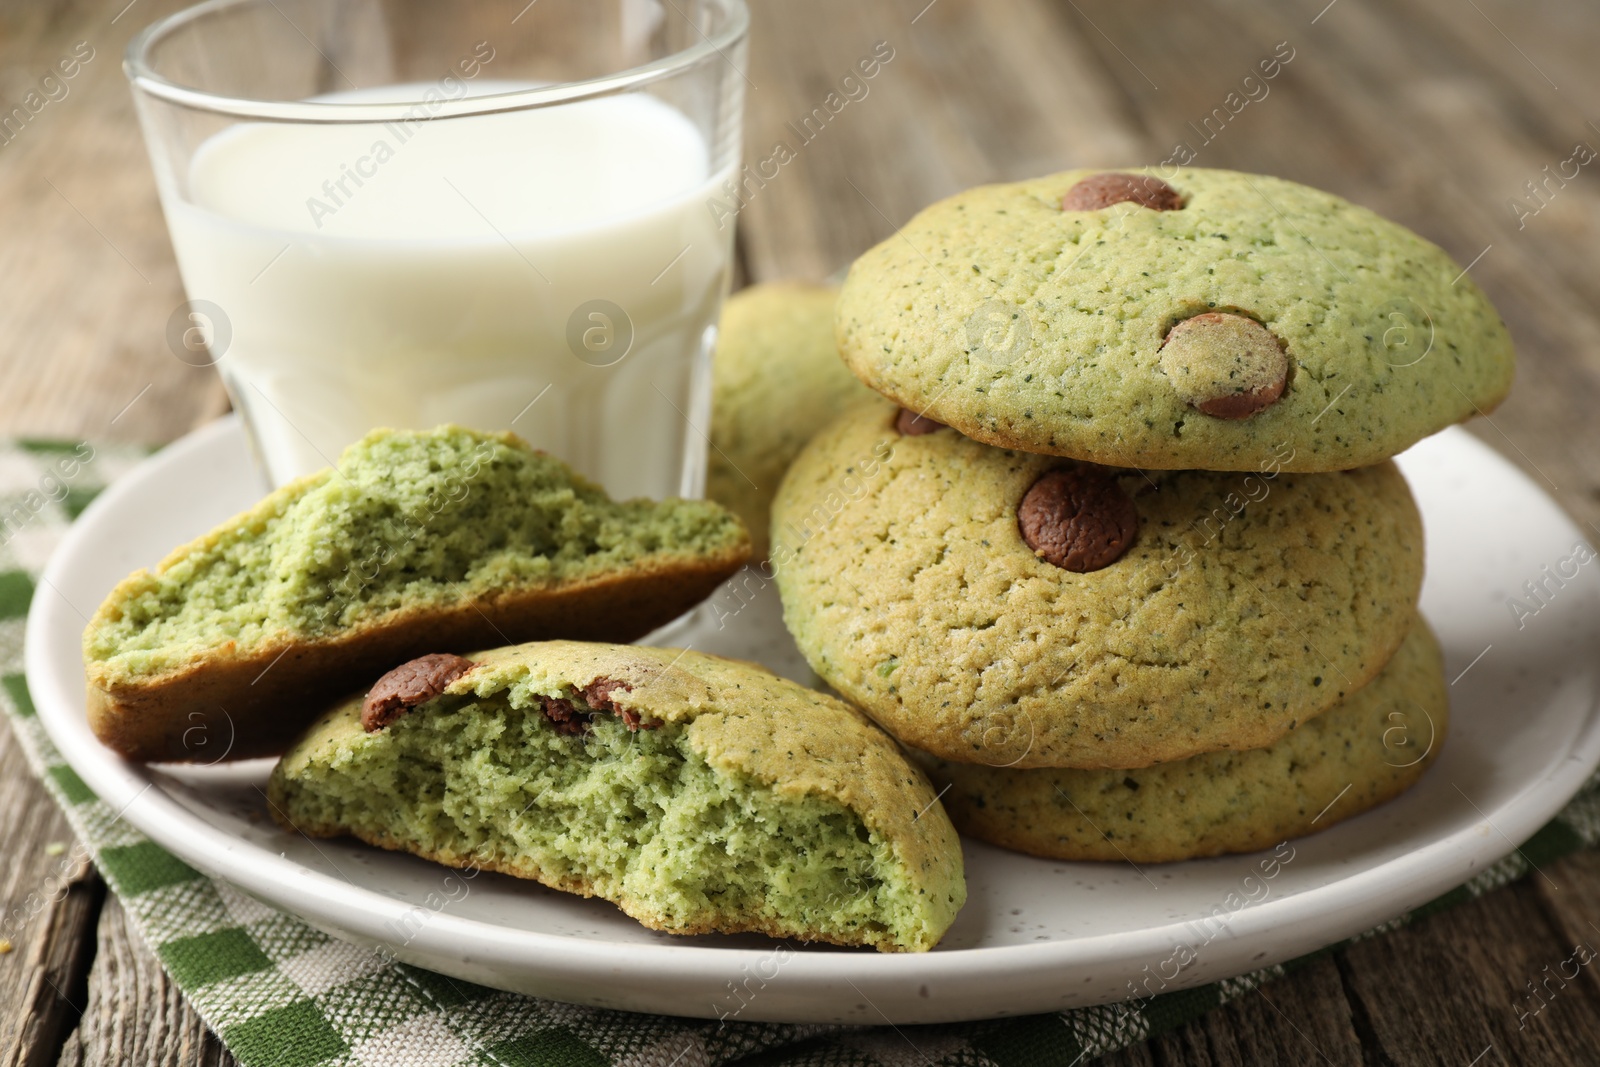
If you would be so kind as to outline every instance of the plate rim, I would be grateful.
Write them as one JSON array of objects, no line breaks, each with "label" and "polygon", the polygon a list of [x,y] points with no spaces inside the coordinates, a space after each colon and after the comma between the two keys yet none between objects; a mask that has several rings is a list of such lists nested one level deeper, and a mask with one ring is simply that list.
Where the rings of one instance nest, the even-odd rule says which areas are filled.
[{"label": "plate rim", "polygon": [[[68,530],[48,560],[25,628],[24,667],[41,723],[63,757],[93,791],[143,834],[198,870],[342,939],[365,938],[368,946],[384,945],[397,958],[437,969],[440,960],[487,960],[552,979],[620,972],[646,985],[704,978],[708,963],[730,975],[770,958],[774,948],[623,942],[509,927],[440,910],[403,946],[383,934],[417,906],[312,869],[217,828],[157,787],[154,777],[99,746],[87,729],[81,701],[49,666],[49,636],[65,611],[80,613],[57,588],[68,561],[97,535],[96,517],[161,477],[164,466],[244,432],[236,414],[201,426],[143,461],[103,491]],[[1600,707],[1595,701],[1565,748],[1552,755],[1544,773],[1529,780],[1480,819],[1385,861],[1338,877],[1320,886],[1251,904],[1229,916],[1230,941],[1279,932],[1289,944],[1298,925],[1314,919],[1319,930],[1341,931],[1308,938],[1321,946],[1358,933],[1459,886],[1477,871],[1509,855],[1567,804],[1600,764]],[[925,953],[872,953],[818,948],[792,953],[783,973],[801,983],[839,982],[845,968],[856,981],[979,979],[1045,977],[1055,970],[1162,958],[1192,917],[1129,930],[1041,942],[961,948]],[[1588,542],[1580,527],[1538,484],[1490,446],[1456,426],[1438,435],[1503,470],[1548,501],[1572,533]],[[1216,980],[1215,976],[1179,975],[1162,993]],[[740,1020],[801,1021],[791,1012],[769,1016],[759,1010],[739,1015]],[[947,1021],[998,1017],[992,1012],[962,1014],[959,1009],[937,1016]],[[1484,822],[1499,831],[1484,846]]]}]

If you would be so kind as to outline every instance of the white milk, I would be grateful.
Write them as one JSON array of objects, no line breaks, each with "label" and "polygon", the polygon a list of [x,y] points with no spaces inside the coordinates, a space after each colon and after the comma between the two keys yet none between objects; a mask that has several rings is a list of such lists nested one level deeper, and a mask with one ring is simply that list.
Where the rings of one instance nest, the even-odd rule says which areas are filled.
[{"label": "white milk", "polygon": [[[299,125],[252,123],[232,127],[203,144],[193,158],[187,193],[164,198],[178,261],[190,297],[215,302],[227,317],[232,336],[218,364],[237,406],[245,412],[274,485],[327,465],[350,443],[375,426],[423,429],[448,421],[483,430],[511,429],[623,497],[700,494],[707,423],[708,330],[727,282],[732,226],[721,230],[707,205],[728,175],[710,172],[706,142],[684,114],[648,95],[634,94],[524,112],[409,124]],[[334,99],[407,99],[419,86],[342,95]],[[623,309],[623,319],[608,307],[580,307],[598,299]],[[631,321],[632,345],[621,354]]]}]

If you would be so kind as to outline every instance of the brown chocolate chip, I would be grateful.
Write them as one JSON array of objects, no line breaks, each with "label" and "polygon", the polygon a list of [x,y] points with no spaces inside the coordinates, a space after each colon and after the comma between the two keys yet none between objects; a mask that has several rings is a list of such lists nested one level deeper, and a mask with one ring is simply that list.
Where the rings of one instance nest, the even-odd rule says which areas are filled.
[{"label": "brown chocolate chip", "polygon": [[595,679],[582,690],[585,701],[593,708],[617,713],[618,709],[612,699],[612,694],[618,691],[632,692],[632,685],[623,681],[603,677]]},{"label": "brown chocolate chip", "polygon": [[1140,523],[1134,502],[1109,475],[1088,468],[1074,467],[1048,471],[1027,491],[1018,509],[1018,524],[1023,539],[1039,558],[1070,571],[1084,573],[1100,569],[1119,559],[1133,543]]},{"label": "brown chocolate chip", "polygon": [[1290,364],[1282,343],[1264,325],[1247,316],[1224,312],[1206,312],[1178,323],[1171,329],[1161,347],[1161,368],[1181,398],[1201,412],[1219,419],[1236,420],[1247,418],[1272,405],[1284,394]]},{"label": "brown chocolate chip", "polygon": [[396,721],[410,709],[438,695],[452,682],[475,666],[471,661],[453,654],[429,654],[400,665],[383,675],[370,690],[363,705],[361,723],[366,732],[376,732]]},{"label": "brown chocolate chip", "polygon": [[658,721],[646,720],[636,711],[618,706],[611,696],[618,691],[631,692],[633,687],[627,682],[606,678],[596,678],[583,691],[584,699],[593,708],[610,712],[619,716],[630,731],[641,729],[656,729],[662,724]]},{"label": "brown chocolate chip", "polygon": [[1130,202],[1158,211],[1178,210],[1184,206],[1184,198],[1166,182],[1152,176],[1110,172],[1104,172],[1082,179],[1069,189],[1062,201],[1063,211],[1089,211],[1102,209],[1119,203]]},{"label": "brown chocolate chip", "polygon": [[905,436],[919,436],[932,433],[945,428],[944,424],[905,408],[900,408],[896,417],[895,426],[898,432]]},{"label": "brown chocolate chip", "polygon": [[612,696],[618,691],[632,692],[632,685],[623,681],[606,678],[598,678],[579,691],[586,708],[579,708],[570,698],[542,697],[544,714],[558,732],[564,735],[575,735],[587,732],[594,714],[607,712],[619,716],[630,731],[659,728],[662,722],[643,719],[639,712],[618,706]]},{"label": "brown chocolate chip", "polygon": [[589,729],[591,714],[587,711],[580,711],[569,699],[546,696],[542,698],[544,714],[559,734],[570,736],[586,733]]}]

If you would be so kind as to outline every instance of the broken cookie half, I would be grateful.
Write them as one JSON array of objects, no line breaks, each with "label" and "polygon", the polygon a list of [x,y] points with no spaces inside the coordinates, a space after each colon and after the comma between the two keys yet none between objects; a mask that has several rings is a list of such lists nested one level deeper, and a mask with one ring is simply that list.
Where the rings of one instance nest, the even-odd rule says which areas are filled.
[{"label": "broken cookie half", "polygon": [[227,759],[277,755],[306,726],[328,695],[352,691],[391,666],[428,652],[459,652],[493,643],[556,637],[632,641],[692,608],[739,568],[750,553],[748,534],[734,515],[707,500],[614,501],[598,486],[515,436],[444,426],[428,432],[377,430],[345,451],[340,466],[296,481],[115,587],[83,635],[89,724],[99,739],[125,758],[143,761],[213,760],[216,748],[191,747],[192,738],[229,738]]},{"label": "broken cookie half", "polygon": [[646,926],[673,933],[745,932],[891,951],[927,950],[940,940],[966,897],[959,841],[927,780],[864,715],[845,704],[748,664],[692,652],[554,640],[405,665],[318,720],[277,764],[268,790],[274,819],[313,836],[347,835],[453,866],[492,870],[610,901]]}]

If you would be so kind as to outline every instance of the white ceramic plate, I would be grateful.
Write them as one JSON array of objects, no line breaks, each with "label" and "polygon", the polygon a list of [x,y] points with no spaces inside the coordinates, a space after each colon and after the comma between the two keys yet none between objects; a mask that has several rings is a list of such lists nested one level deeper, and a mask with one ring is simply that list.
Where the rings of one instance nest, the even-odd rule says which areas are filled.
[{"label": "white ceramic plate", "polygon": [[[1522,589],[1571,557],[1583,535],[1535,484],[1465,431],[1451,429],[1402,457],[1427,522],[1428,577],[1421,605],[1444,642],[1451,685],[1453,726],[1438,763],[1412,791],[1389,805],[1291,845],[1293,858],[1263,873],[1264,854],[1147,867],[1049,862],[965,842],[970,900],[939,949],[918,956],[780,946],[755,936],[676,938],[645,930],[608,904],[485,873],[439,908],[446,871],[423,861],[343,841],[315,842],[279,831],[263,814],[267,762],[163,769],[128,765],[97,744],[86,728],[79,642],[85,619],[118,579],[253,502],[261,487],[238,422],[212,424],[168,448],[112,487],[88,509],[50,562],[29,619],[25,664],[39,714],[67,760],[95,791],[139,829],[189,863],[338,937],[387,947],[403,960],[486,985],[598,1006],[740,1020],[924,1023],[1042,1012],[1206,983],[1289,959],[1373,926],[1443,893],[1509,852],[1560,809],[1600,761],[1600,659],[1600,565],[1590,561],[1562,586],[1549,580],[1542,607]],[[791,677],[812,680],[780,625],[774,591],[751,579],[744,593],[672,632],[675,643],[761,660]],[[1535,614],[1517,616],[1506,598],[1519,596]]]}]

